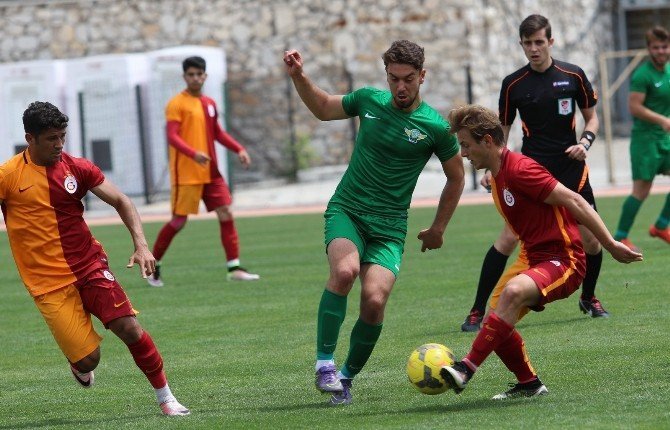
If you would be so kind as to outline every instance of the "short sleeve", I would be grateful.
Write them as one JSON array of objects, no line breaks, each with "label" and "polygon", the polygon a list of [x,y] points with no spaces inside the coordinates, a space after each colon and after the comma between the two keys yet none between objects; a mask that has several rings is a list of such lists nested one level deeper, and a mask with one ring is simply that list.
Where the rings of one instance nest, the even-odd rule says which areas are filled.
[{"label": "short sleeve", "polygon": [[511,103],[510,96],[510,77],[508,76],[503,80],[500,92],[499,99],[499,118],[503,126],[510,126],[514,122],[516,114],[516,107]]},{"label": "short sleeve", "polygon": [[543,166],[528,157],[524,157],[519,161],[515,167],[514,182],[514,187],[532,200],[542,202],[546,199],[556,186],[558,182]]},{"label": "short sleeve", "polygon": [[577,99],[578,106],[581,108],[592,108],[597,102],[597,94],[592,85],[586,76],[585,72],[579,67],[577,72],[578,78],[579,94],[581,95]]},{"label": "short sleeve", "polygon": [[365,87],[359,89],[344,96],[342,100],[342,105],[344,110],[347,115],[352,116],[358,116],[360,111],[360,107],[364,101],[369,97],[371,93],[371,89],[369,87]]},{"label": "short sleeve", "polygon": [[80,175],[83,187],[87,190],[94,188],[104,182],[105,178],[104,174],[99,167],[92,162],[86,159],[79,159],[78,166],[80,170]]},{"label": "short sleeve", "polygon": [[638,68],[632,75],[630,81],[630,92],[635,92],[647,94],[648,90],[648,81],[647,76],[643,73],[641,68]]},{"label": "short sleeve", "polygon": [[440,131],[437,137],[436,148],[434,152],[440,161],[444,162],[450,159],[459,152],[459,145],[456,136],[450,132],[451,128],[450,124],[445,119],[444,126]]}]

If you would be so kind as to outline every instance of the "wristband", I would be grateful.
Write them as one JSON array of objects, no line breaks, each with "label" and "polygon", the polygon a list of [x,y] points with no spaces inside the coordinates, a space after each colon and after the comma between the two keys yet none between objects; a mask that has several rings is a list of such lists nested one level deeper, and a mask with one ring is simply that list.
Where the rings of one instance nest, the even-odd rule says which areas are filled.
[{"label": "wristband", "polygon": [[593,132],[586,130],[581,134],[580,140],[585,138],[588,142],[588,144],[583,144],[586,150],[589,150],[596,138],[596,136]]}]

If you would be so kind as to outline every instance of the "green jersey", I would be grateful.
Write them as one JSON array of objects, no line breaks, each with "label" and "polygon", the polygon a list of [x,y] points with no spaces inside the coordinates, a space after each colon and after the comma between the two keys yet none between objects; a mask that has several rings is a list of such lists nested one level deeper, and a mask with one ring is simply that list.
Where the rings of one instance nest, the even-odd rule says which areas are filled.
[{"label": "green jersey", "polygon": [[[650,110],[666,117],[670,117],[670,64],[665,65],[664,71],[660,71],[654,67],[651,61],[647,61],[635,70],[631,78],[630,85],[630,92],[645,93],[645,99],[643,105]],[[670,151],[670,135],[659,125],[642,120],[638,118],[634,118],[634,122],[632,130],[634,144],[638,140],[643,141],[652,140],[657,142],[663,150]]]},{"label": "green jersey", "polygon": [[349,165],[338,186],[330,202],[358,212],[380,215],[387,217],[402,217],[406,218],[412,195],[420,173],[434,152],[442,163],[457,154],[459,150],[456,138],[449,131],[450,127],[447,121],[434,109],[423,101],[414,112],[408,113],[393,106],[391,92],[372,88],[362,88],[344,96],[342,104],[346,114],[360,117],[360,127]]}]

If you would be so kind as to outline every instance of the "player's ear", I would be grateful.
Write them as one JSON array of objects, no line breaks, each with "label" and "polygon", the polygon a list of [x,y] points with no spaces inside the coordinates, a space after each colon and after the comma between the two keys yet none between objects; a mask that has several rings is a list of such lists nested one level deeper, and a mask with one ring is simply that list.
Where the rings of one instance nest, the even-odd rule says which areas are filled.
[{"label": "player's ear", "polygon": [[425,79],[426,69],[422,69],[420,73],[419,80],[420,84],[423,84]]},{"label": "player's ear", "polygon": [[25,133],[25,139],[28,144],[33,144],[35,143],[35,139],[33,135],[30,133]]}]

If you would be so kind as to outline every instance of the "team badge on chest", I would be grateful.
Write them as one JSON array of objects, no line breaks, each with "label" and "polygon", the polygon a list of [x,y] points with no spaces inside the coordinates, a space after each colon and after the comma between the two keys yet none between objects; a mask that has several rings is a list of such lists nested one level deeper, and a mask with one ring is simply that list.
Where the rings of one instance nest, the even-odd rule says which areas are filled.
[{"label": "team badge on chest", "polygon": [[515,204],[515,200],[513,195],[512,194],[506,187],[503,191],[503,198],[506,204],[510,207],[511,207]]},{"label": "team badge on chest", "polygon": [[64,181],[64,187],[67,192],[71,194],[75,193],[78,187],[78,184],[75,177],[70,173],[68,173]]},{"label": "team badge on chest", "polygon": [[559,115],[570,115],[572,112],[572,100],[573,99],[569,98],[558,99],[558,111]]},{"label": "team badge on chest", "polygon": [[418,129],[414,129],[410,130],[411,129],[404,128],[404,131],[407,136],[408,140],[410,143],[415,144],[427,137],[427,135],[421,133]]}]

